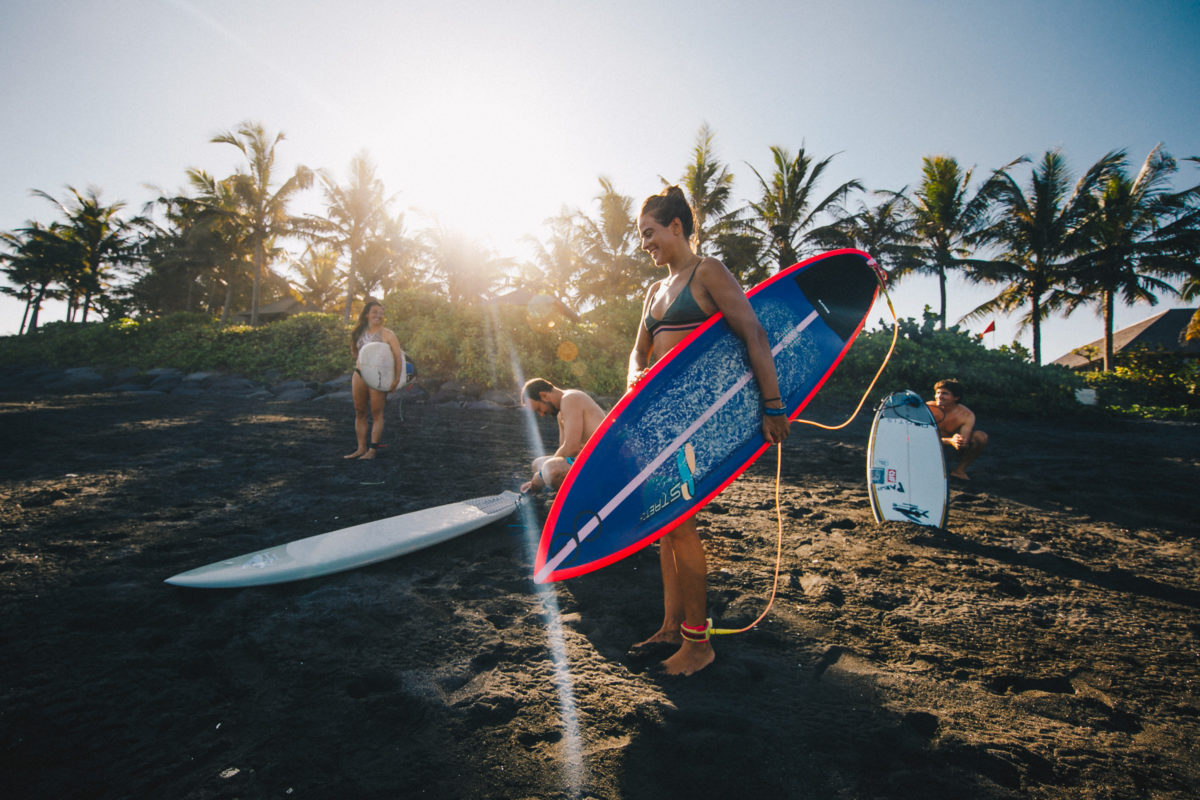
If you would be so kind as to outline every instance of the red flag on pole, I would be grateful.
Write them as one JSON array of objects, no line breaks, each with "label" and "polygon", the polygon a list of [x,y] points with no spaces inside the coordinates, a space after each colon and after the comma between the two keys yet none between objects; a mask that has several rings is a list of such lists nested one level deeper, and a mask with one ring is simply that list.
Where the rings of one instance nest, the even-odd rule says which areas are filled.
[{"label": "red flag on pole", "polygon": [[982,333],[985,334],[994,332],[995,328],[995,324],[993,320]]}]

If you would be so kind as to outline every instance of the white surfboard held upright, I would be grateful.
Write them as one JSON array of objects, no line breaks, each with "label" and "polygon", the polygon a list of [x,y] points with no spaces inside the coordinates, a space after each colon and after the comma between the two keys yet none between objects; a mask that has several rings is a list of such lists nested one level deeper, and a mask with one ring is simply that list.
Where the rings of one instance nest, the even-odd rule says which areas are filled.
[{"label": "white surfboard held upright", "polygon": [[520,495],[509,490],[497,495],[476,498],[425,509],[309,537],[206,565],[166,578],[165,583],[196,588],[235,588],[287,582],[339,572],[374,563],[431,546],[484,526],[513,512],[518,506]]},{"label": "white surfboard held upright", "polygon": [[944,457],[936,423],[930,410],[916,393],[908,390],[894,393],[884,399],[876,413],[871,431],[867,456],[868,491],[875,521],[905,521],[942,528],[945,524],[948,501],[948,486]]},{"label": "white surfboard held upright", "polygon": [[[363,346],[359,353],[356,369],[368,386],[380,391],[389,391],[396,374],[396,364],[391,348],[385,342],[372,342]],[[402,353],[400,367],[400,381],[396,388],[401,388],[406,380],[405,358]]]}]

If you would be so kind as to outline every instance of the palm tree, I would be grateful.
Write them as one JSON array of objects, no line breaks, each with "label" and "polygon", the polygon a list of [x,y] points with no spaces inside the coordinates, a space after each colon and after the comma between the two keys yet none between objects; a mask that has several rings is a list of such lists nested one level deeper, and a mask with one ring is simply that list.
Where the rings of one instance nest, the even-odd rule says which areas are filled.
[{"label": "palm tree", "polygon": [[253,257],[253,283],[251,307],[251,325],[256,327],[262,278],[270,260],[276,256],[275,239],[294,234],[300,227],[300,221],[288,215],[287,206],[296,193],[311,186],[314,172],[304,166],[298,166],[293,174],[272,192],[277,144],[284,139],[283,132],[269,138],[261,124],[246,122],[235,132],[226,132],[211,138],[212,143],[227,143],[237,148],[248,161],[248,171],[238,171],[232,178],[232,190],[240,201],[241,211],[249,231]]},{"label": "palm tree", "polygon": [[[346,295],[344,309],[344,320],[348,325],[359,285],[369,272],[373,273],[375,285],[380,282],[378,251],[375,258],[369,260],[367,254],[372,247],[379,251],[379,243],[373,243],[393,221],[388,215],[392,198],[386,195],[383,183],[377,176],[369,157],[364,151],[351,160],[349,182],[341,187],[322,174],[328,219],[310,219],[319,240],[328,244],[348,258],[349,263],[346,269]],[[364,294],[368,294],[372,286],[364,287]]]},{"label": "palm tree", "polygon": [[377,290],[381,297],[394,290],[414,285],[416,281],[416,263],[419,249],[411,238],[406,235],[403,212],[392,217],[385,218],[378,231],[367,241],[358,272],[358,279],[361,284],[364,296],[370,295]]},{"label": "palm tree", "polygon": [[2,288],[5,293],[26,301],[20,332],[32,332],[38,329],[40,309],[44,300],[61,298],[62,293],[50,287],[63,280],[68,270],[69,252],[59,224],[55,223],[47,227],[32,221],[27,227],[0,234],[0,240],[9,252],[0,254],[0,260],[6,264],[4,271],[6,276],[18,289]]},{"label": "palm tree", "polygon": [[539,293],[547,292],[560,299],[573,297],[573,285],[577,274],[581,269],[580,246],[576,224],[576,215],[564,207],[559,215],[548,219],[544,223],[549,229],[549,238],[544,242],[533,237],[526,237],[526,241],[532,248],[533,253],[531,262],[520,264],[517,285]]},{"label": "palm tree", "polygon": [[761,199],[748,205],[752,216],[749,226],[767,241],[770,249],[774,252],[778,269],[783,269],[798,261],[825,232],[825,228],[816,225],[817,216],[843,202],[851,191],[864,189],[858,180],[846,181],[822,199],[817,199],[816,186],[832,160],[833,155],[814,164],[812,156],[802,146],[794,156],[785,149],[776,146],[770,147],[775,169],[769,181],[752,167],[761,189]]},{"label": "palm tree", "polygon": [[1195,269],[1195,254],[1180,241],[1188,232],[1171,224],[1186,212],[1186,196],[1171,190],[1170,181],[1177,168],[1175,160],[1158,145],[1150,152],[1137,175],[1131,179],[1127,173],[1124,150],[1119,153],[1119,161],[1097,187],[1094,198],[1094,207],[1087,221],[1085,249],[1069,266],[1078,297],[1067,305],[1069,311],[1081,304],[1096,304],[1104,323],[1104,371],[1113,367],[1113,333],[1115,305],[1117,294],[1127,306],[1139,302],[1157,303],[1157,293],[1180,294],[1170,280],[1187,275]]},{"label": "palm tree", "polygon": [[[141,274],[137,276],[128,289],[133,305],[148,316],[167,311],[191,311],[195,300],[199,269],[190,257],[186,244],[182,198],[160,195],[157,199],[146,204],[144,211],[145,218],[140,224]],[[156,221],[153,216],[160,207],[165,218],[163,223]]]},{"label": "palm tree", "polygon": [[[1182,191],[1178,195],[1182,208],[1165,227],[1164,234],[1172,238],[1177,244],[1176,252],[1190,256],[1191,266],[1180,288],[1180,296],[1186,300],[1200,299],[1200,184]],[[1187,339],[1200,339],[1200,309],[1198,309],[1189,322],[1185,335]],[[1193,156],[1183,159],[1200,165],[1200,156]]]},{"label": "palm tree", "polygon": [[332,308],[339,298],[341,278],[339,267],[339,253],[333,248],[327,245],[314,245],[307,248],[300,258],[293,266],[300,280],[298,291],[302,299],[307,305],[326,311]]},{"label": "palm tree", "polygon": [[248,235],[241,225],[237,199],[233,196],[229,181],[217,181],[202,171],[192,169],[187,173],[196,196],[161,194],[145,206],[140,223],[141,273],[129,289],[136,306],[150,316],[169,311],[203,311],[216,314],[219,309],[224,322],[235,294],[239,301],[249,302],[251,283]]},{"label": "palm tree", "polygon": [[[695,241],[697,254],[704,254],[706,245],[728,228],[727,208],[731,199],[734,176],[716,158],[712,145],[714,135],[708,124],[704,123],[699,130],[693,152],[693,160],[686,168],[681,182],[689,198],[695,219]],[[666,179],[661,179],[665,186],[669,183]]]},{"label": "palm tree", "polygon": [[731,219],[729,228],[717,234],[714,241],[714,248],[719,258],[744,288],[753,286],[766,279],[770,273],[770,262],[764,258],[765,247],[762,238],[750,229],[740,220]]},{"label": "palm tree", "polygon": [[824,248],[856,248],[868,253],[884,268],[899,271],[906,265],[915,262],[915,238],[912,232],[914,222],[910,211],[911,205],[906,196],[907,186],[898,191],[880,190],[873,193],[882,200],[873,207],[860,199],[857,211],[851,212],[841,206],[831,211],[838,219],[818,240]]},{"label": "palm tree", "polygon": [[707,254],[711,248],[740,282],[752,286],[768,275],[762,263],[762,248],[760,238],[748,229],[738,210],[729,210],[734,178],[726,166],[718,161],[712,148],[713,133],[706,122],[699,130],[693,153],[693,160],[688,166],[681,181],[688,195],[695,217],[695,241],[697,254]]},{"label": "palm tree", "polygon": [[176,198],[180,204],[180,227],[186,249],[184,257],[196,263],[198,274],[210,275],[213,288],[219,287],[222,326],[228,322],[234,299],[243,297],[245,281],[249,279],[252,305],[255,273],[253,267],[255,252],[249,218],[243,213],[244,208],[235,188],[237,175],[220,181],[202,170],[192,169],[186,173],[197,196]]},{"label": "palm tree", "polygon": [[482,244],[440,225],[423,232],[424,252],[429,264],[430,272],[442,279],[448,298],[456,304],[471,304],[479,301],[495,288],[503,279],[505,270],[510,266],[510,260],[499,258]]},{"label": "palm tree", "polygon": [[77,308],[82,305],[82,321],[86,322],[94,296],[105,292],[110,268],[133,263],[136,258],[136,246],[132,239],[130,224],[120,219],[119,213],[125,205],[119,202],[108,205],[101,203],[98,189],[89,188],[85,195],[68,185],[71,198],[64,203],[45,192],[36,189],[33,194],[44,198],[58,207],[67,220],[58,232],[67,250],[66,272],[62,277],[68,288],[68,318],[72,319]]},{"label": "palm tree", "polygon": [[905,199],[901,201],[907,208],[908,222],[907,227],[914,239],[913,245],[895,265],[893,276],[898,279],[915,272],[937,276],[939,286],[939,323],[941,330],[946,328],[947,287],[947,271],[962,265],[961,261],[972,253],[973,237],[986,225],[989,208],[987,186],[972,196],[968,193],[974,169],[963,171],[954,157],[939,155],[922,158],[922,179],[911,200]]},{"label": "palm tree", "polygon": [[641,249],[631,198],[617,192],[608,178],[600,177],[601,192],[596,198],[599,205],[599,215],[595,219],[579,211],[575,217],[576,234],[580,249],[580,269],[575,278],[576,295],[582,299],[600,301],[637,298],[654,275],[652,262]]},{"label": "palm tree", "polygon": [[979,239],[997,245],[1001,251],[995,260],[968,260],[968,279],[1005,286],[999,294],[964,316],[963,320],[1030,307],[1020,327],[1032,326],[1032,354],[1034,364],[1041,364],[1041,323],[1050,313],[1067,305],[1072,298],[1063,288],[1068,280],[1067,265],[1085,246],[1087,221],[1094,191],[1119,163],[1122,154],[1112,151],[1095,163],[1071,189],[1067,165],[1060,151],[1047,151],[1040,163],[1032,171],[1027,192],[1023,190],[1010,173],[1011,166],[998,170],[982,192],[994,197],[998,207],[998,219]]}]

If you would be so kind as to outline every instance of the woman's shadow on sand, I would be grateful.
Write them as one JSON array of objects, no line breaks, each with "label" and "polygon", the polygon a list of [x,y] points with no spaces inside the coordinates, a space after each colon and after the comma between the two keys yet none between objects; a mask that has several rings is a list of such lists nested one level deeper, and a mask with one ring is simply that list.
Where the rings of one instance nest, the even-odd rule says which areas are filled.
[{"label": "woman's shadow on sand", "polygon": [[[690,678],[665,678],[627,654],[628,645],[660,612],[657,552],[652,546],[602,571],[570,580],[570,607],[583,611],[574,625],[604,659],[627,667],[630,680],[643,683],[647,700],[629,720],[624,734],[630,741],[610,766],[619,771],[622,798],[675,797],[683,786],[692,797],[832,797],[846,794],[884,798],[994,796],[997,785],[1015,790],[1028,780],[1053,781],[1053,770],[1030,752],[1007,759],[970,744],[954,742],[933,743],[941,723],[935,714],[919,711],[899,713],[884,709],[872,685],[878,669],[869,658],[802,634],[791,625],[766,623],[743,635],[718,641],[718,661]],[[718,618],[738,616],[728,592],[715,592],[710,610]],[[591,772],[605,767],[604,756],[587,761]]]}]

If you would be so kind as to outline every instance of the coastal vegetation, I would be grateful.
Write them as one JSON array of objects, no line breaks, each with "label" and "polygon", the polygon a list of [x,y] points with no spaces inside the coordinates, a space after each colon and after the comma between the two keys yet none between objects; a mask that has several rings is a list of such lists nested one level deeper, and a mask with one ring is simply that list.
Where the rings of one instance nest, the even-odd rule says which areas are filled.
[{"label": "coastal vegetation", "polygon": [[[619,392],[643,293],[658,272],[639,246],[634,201],[603,176],[591,209],[567,209],[550,220],[524,260],[493,252],[470,237],[441,227],[410,231],[366,152],[353,157],[346,182],[304,166],[282,175],[275,162],[284,137],[250,121],[210,141],[238,148],[245,164],[224,179],[191,167],[183,193],[162,193],[138,216],[128,216],[125,202],[105,202],[95,188],[59,199],[39,190],[58,216],[0,233],[3,291],[26,303],[20,334],[0,340],[3,363],[63,363],[223,370],[252,375],[270,369],[287,376],[317,379],[346,371],[346,329],[367,297],[381,298],[392,311],[388,322],[426,373],[503,386],[523,372],[607,394]],[[1032,412],[1073,401],[1073,391],[1089,382],[1128,410],[1185,405],[1196,398],[1196,370],[1163,356],[1130,355],[1123,365],[1112,347],[1113,306],[1200,296],[1200,185],[1176,188],[1181,165],[1158,146],[1133,173],[1127,153],[1114,149],[1074,179],[1060,150],[1048,151],[1036,162],[1024,156],[983,175],[946,154],[926,156],[914,187],[871,191],[857,179],[826,190],[821,186],[833,158],[779,146],[770,148],[770,169],[752,172],[749,200],[735,202],[735,173],[715,153],[713,131],[704,125],[679,181],[697,210],[699,251],[719,257],[747,287],[797,260],[833,247],[858,247],[871,253],[896,283],[918,273],[938,278],[938,306],[921,320],[902,320],[887,382],[924,390],[938,377],[956,373],[971,385],[979,406],[1000,398],[1014,410]],[[1047,317],[1086,306],[1101,311],[1105,346],[1103,376],[1082,377],[1042,365],[1040,326]],[[1032,349],[1015,345],[991,351],[946,319],[947,276],[954,271],[997,292],[959,322],[1016,312],[1032,333]],[[891,340],[890,322],[865,335],[826,391],[831,396],[866,386]],[[289,298],[309,312],[268,323],[261,309]],[[296,198],[310,190],[321,191],[323,214],[295,214]],[[50,298],[66,301],[67,320],[45,323],[40,314]],[[1166,395],[1141,396],[1138,385]]]},{"label": "coastal vegetation", "polygon": [[[1175,419],[1200,419],[1196,369],[1178,355],[1137,351],[1123,355],[1114,371],[1080,374],[1058,366],[1036,366],[1021,346],[987,349],[978,336],[954,326],[942,330],[937,313],[927,309],[922,320],[899,319],[892,354],[893,320],[880,319],[875,327],[864,331],[803,417],[832,425],[844,420],[865,396],[867,411],[887,392],[908,387],[927,397],[935,380],[952,375],[969,387],[971,408],[986,414],[1041,417],[1107,411],[1136,416]],[[396,292],[393,301],[420,304],[426,312],[399,320],[395,329],[418,368],[422,381],[433,388],[448,380],[507,390],[536,375],[613,400],[622,393],[630,344],[626,332],[638,325],[640,303],[624,300],[600,306],[575,320],[545,309],[508,305],[461,305],[417,289]],[[45,324],[37,336],[0,337],[0,365],[66,368],[86,364],[104,370],[173,368],[190,372],[215,371],[258,379],[326,381],[349,372],[349,329],[336,314],[306,313],[258,326],[221,324],[206,314],[178,312],[160,317],[77,324],[58,322]],[[1076,399],[1077,390],[1095,388],[1101,401],[1098,410],[1081,406]],[[867,389],[887,358],[887,363],[872,391]]]}]

